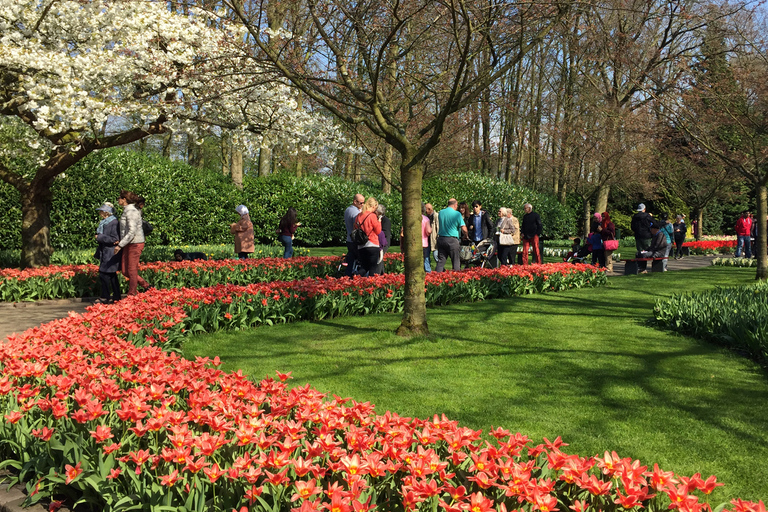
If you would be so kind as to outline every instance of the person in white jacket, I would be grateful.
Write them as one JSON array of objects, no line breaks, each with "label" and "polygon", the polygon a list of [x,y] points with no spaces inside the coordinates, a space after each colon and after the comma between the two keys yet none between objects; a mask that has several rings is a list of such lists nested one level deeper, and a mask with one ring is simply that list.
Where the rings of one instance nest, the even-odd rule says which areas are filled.
[{"label": "person in white jacket", "polygon": [[116,245],[115,252],[122,252],[122,272],[129,281],[128,295],[137,295],[139,285],[145,290],[149,288],[148,284],[139,274],[138,268],[140,256],[143,250],[145,239],[142,224],[142,215],[136,204],[144,200],[133,192],[122,190],[118,202],[123,209],[120,221],[120,232],[121,238]]}]

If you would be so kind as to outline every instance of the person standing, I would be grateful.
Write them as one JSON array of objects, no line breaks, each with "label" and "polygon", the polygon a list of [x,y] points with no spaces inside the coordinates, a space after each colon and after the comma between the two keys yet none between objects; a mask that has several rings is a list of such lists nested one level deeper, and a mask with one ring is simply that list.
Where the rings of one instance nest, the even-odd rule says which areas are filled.
[{"label": "person standing", "polygon": [[422,220],[421,224],[422,234],[422,243],[424,263],[424,268],[426,273],[431,272],[430,255],[431,252],[430,247],[431,247],[430,243],[432,232],[432,223],[430,219],[427,215],[426,205],[422,203]]},{"label": "person standing", "polygon": [[145,240],[142,225],[142,216],[136,205],[141,199],[133,192],[122,190],[117,204],[124,208],[119,222],[121,238],[116,244],[115,253],[121,252],[121,270],[129,282],[128,296],[137,295],[139,286],[145,289],[149,288],[148,284],[139,274],[138,267]]},{"label": "person standing", "polygon": [[425,208],[426,215],[430,220],[431,225],[430,244],[430,249],[434,258],[435,262],[437,262],[438,253],[437,250],[437,238],[439,230],[439,217],[438,213],[434,211],[433,205],[429,203],[426,203]]},{"label": "person standing", "polygon": [[119,220],[114,216],[115,210],[111,203],[106,202],[97,209],[101,218],[97,228],[95,238],[98,245],[96,255],[99,260],[99,277],[101,288],[100,297],[97,302],[104,304],[115,302],[121,300],[121,292],[117,272],[120,268],[120,257],[115,251],[115,244],[120,238]]},{"label": "person standing", "polygon": [[365,202],[361,211],[353,224],[353,228],[359,226],[365,233],[367,237],[366,243],[357,246],[357,257],[360,263],[361,269],[361,276],[368,276],[374,274],[379,261],[380,249],[379,235],[381,232],[381,225],[376,211],[378,206],[377,200],[370,196]]},{"label": "person standing", "polygon": [[236,212],[240,215],[240,221],[230,224],[230,230],[234,237],[235,252],[241,260],[249,258],[249,254],[251,254],[255,251],[254,234],[254,229],[249,215],[249,211],[246,206],[241,204],[235,208]]},{"label": "person standing", "polygon": [[601,235],[603,241],[604,255],[604,265],[608,271],[613,272],[613,264],[612,255],[615,250],[609,250],[605,248],[605,241],[610,240],[616,240],[615,224],[611,221],[609,213],[606,211],[601,214],[602,219],[601,224],[602,228]]},{"label": "person standing", "polygon": [[661,216],[661,225],[660,230],[664,233],[667,245],[665,249],[665,253],[664,255],[667,259],[662,262],[663,271],[667,271],[667,267],[668,259],[670,253],[673,247],[674,235],[674,230],[673,226],[666,213]]},{"label": "person standing", "polygon": [[487,212],[482,209],[481,201],[474,201],[472,204],[472,212],[469,216],[467,224],[468,235],[471,242],[475,243],[476,245],[485,240],[491,239],[494,232],[494,228]]},{"label": "person standing", "polygon": [[673,225],[674,240],[676,248],[675,255],[675,259],[682,258],[683,254],[682,248],[685,240],[687,228],[684,219],[683,215],[676,215],[676,221]]},{"label": "person standing", "polygon": [[[465,226],[468,226],[469,217],[471,213],[471,210],[469,206],[466,202],[459,202],[458,205],[458,211],[462,216]],[[460,235],[461,240],[466,242],[469,240],[468,235],[468,231],[466,232],[462,232]]]},{"label": "person standing", "polygon": [[437,265],[435,271],[440,272],[445,271],[446,258],[450,257],[452,262],[452,267],[454,271],[460,270],[460,244],[459,239],[460,235],[467,236],[467,229],[462,215],[458,210],[458,203],[456,199],[452,198],[447,202],[447,207],[439,212],[439,231],[436,245],[438,253]]},{"label": "person standing", "polygon": [[632,218],[631,223],[631,228],[635,235],[636,249],[638,253],[648,250],[651,245],[651,240],[653,236],[650,229],[652,222],[652,218],[646,211],[646,207],[642,202],[638,206],[637,211]]},{"label": "person standing", "polygon": [[293,257],[293,241],[297,228],[302,225],[297,220],[297,212],[295,208],[289,207],[285,215],[281,219],[278,228],[280,241],[284,246],[284,260]]},{"label": "person standing", "polygon": [[379,203],[376,209],[376,214],[381,226],[381,231],[378,236],[380,249],[380,252],[377,265],[373,273],[379,275],[384,274],[384,268],[383,255],[387,252],[391,242],[391,220],[385,215],[386,211],[386,206]]},{"label": "person standing", "polygon": [[[588,241],[591,248],[591,265],[597,265],[600,267],[605,267],[605,259],[604,244],[602,236],[602,224],[598,223],[595,227],[595,231],[589,234]],[[602,222],[602,215],[601,220]]]},{"label": "person standing", "polygon": [[351,277],[354,273],[354,265],[358,258],[357,244],[352,241],[351,236],[355,221],[360,213],[365,200],[364,196],[360,194],[355,194],[351,205],[344,211],[344,220],[346,231],[346,238],[347,252],[345,260],[346,264],[345,275]]},{"label": "person standing", "polygon": [[499,220],[497,226],[497,230],[499,234],[499,239],[498,243],[499,251],[499,265],[514,265],[518,245],[515,241],[516,234],[519,238],[519,229],[516,225],[516,219],[510,215],[512,211],[502,206],[499,210]]},{"label": "person standing", "polygon": [[749,211],[745,210],[737,221],[735,228],[737,236],[737,247],[735,255],[737,258],[741,257],[742,251],[743,249],[746,258],[751,258],[751,237],[750,239],[752,224],[752,219],[749,214]]},{"label": "person standing", "polygon": [[543,225],[538,213],[534,212],[531,203],[526,203],[524,206],[525,213],[522,220],[521,230],[523,247],[522,251],[523,265],[529,265],[528,251],[532,244],[533,247],[533,262],[536,264],[542,264],[539,243],[539,239],[542,233]]}]

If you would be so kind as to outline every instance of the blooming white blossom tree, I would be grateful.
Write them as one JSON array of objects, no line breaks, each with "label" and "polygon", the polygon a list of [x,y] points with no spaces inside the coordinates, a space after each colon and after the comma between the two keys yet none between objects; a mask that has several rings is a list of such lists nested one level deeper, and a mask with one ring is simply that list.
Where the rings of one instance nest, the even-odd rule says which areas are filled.
[{"label": "blooming white blossom tree", "polygon": [[[335,130],[320,117],[296,106],[294,92],[252,61],[242,61],[243,29],[194,9],[184,14],[170,11],[164,2],[141,0],[0,0],[0,121],[12,126],[18,143],[0,148],[0,179],[14,186],[22,196],[22,267],[48,265],[51,252],[49,237],[51,196],[50,187],[55,178],[91,152],[128,143],[165,131],[170,123],[205,121],[234,131],[240,141],[258,145],[260,136],[270,132],[285,145],[304,149],[340,140]],[[107,121],[117,118],[137,121],[131,126]],[[24,153],[28,163],[19,167],[19,153]],[[106,128],[120,124],[119,133]]]}]

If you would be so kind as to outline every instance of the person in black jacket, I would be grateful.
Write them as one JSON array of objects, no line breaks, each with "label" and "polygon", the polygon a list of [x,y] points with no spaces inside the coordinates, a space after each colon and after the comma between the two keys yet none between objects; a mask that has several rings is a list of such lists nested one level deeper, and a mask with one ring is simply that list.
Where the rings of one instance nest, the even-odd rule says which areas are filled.
[{"label": "person in black jacket", "polygon": [[[652,240],[648,249],[637,253],[637,258],[660,258],[665,257],[667,245],[666,236],[661,229],[660,223],[656,223],[651,226],[650,230],[652,234]],[[647,273],[647,262],[639,262],[638,267],[643,273]]]},{"label": "person in black jacket", "polygon": [[[114,216],[115,210],[111,203],[105,203],[97,209],[102,218],[97,228],[95,237],[98,247],[95,256],[99,261],[99,278],[101,285],[101,292],[100,297],[96,302],[105,304],[121,300],[121,292],[117,274],[120,269],[121,256],[115,252],[115,245],[120,239],[118,219]],[[110,287],[112,293],[110,297]]]},{"label": "person in black jacket", "polygon": [[646,207],[643,203],[639,203],[637,210],[637,213],[632,217],[631,224],[631,228],[634,233],[636,242],[636,248],[638,253],[648,250],[651,245],[651,241],[653,236],[650,230],[652,222],[653,224],[652,217],[646,211]]},{"label": "person in black jacket", "polygon": [[480,201],[474,201],[472,204],[472,209],[473,211],[469,216],[467,223],[468,234],[470,241],[476,244],[484,240],[492,239],[494,232],[494,227],[488,215],[487,211],[483,210]]},{"label": "person in black jacket", "polygon": [[532,204],[526,203],[524,206],[525,213],[522,219],[521,232],[523,245],[522,252],[523,265],[528,265],[529,260],[528,255],[529,247],[533,244],[533,262],[536,264],[542,264],[539,243],[539,238],[542,232],[543,226],[542,222],[538,213],[532,211]]}]

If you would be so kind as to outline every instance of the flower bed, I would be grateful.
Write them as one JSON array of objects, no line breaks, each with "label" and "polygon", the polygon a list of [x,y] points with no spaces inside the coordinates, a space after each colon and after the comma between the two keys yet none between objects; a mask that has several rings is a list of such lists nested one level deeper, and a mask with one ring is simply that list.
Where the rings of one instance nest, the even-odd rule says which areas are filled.
[{"label": "flower bed", "polygon": [[752,285],[730,288],[719,288],[705,293],[677,295],[669,299],[657,302],[654,308],[654,314],[658,322],[671,329],[745,352],[752,358],[764,364],[768,359],[768,282],[759,282]]},{"label": "flower bed", "polygon": [[[494,510],[538,512],[633,509],[641,506],[653,511],[669,508],[692,512],[708,509],[709,494],[719,485],[714,478],[678,476],[608,452],[599,457],[568,454],[561,439],[536,444],[524,435],[497,428],[490,433],[496,442],[482,442],[480,434],[442,416],[431,419],[403,418],[393,413],[376,414],[373,405],[335,397],[331,400],[307,385],[288,389],[285,373],[254,383],[241,374],[218,371],[219,359],[188,361],[162,349],[158,342],[173,343],[188,319],[202,309],[222,314],[219,304],[254,303],[269,306],[301,300],[300,289],[317,298],[358,297],[364,304],[370,296],[400,293],[393,275],[370,279],[306,280],[268,288],[268,284],[239,287],[223,285],[206,290],[157,290],[108,306],[91,306],[86,313],[58,320],[11,338],[0,347],[0,401],[5,420],[0,425],[2,466],[14,469],[17,480],[26,482],[29,502],[68,497],[108,511],[126,509],[231,511],[240,509],[351,512],[370,510],[435,510],[484,512]],[[562,264],[441,274],[428,277],[427,294],[439,303],[466,299],[467,285],[480,289],[475,301],[491,290],[520,293],[604,281],[604,274],[593,267]],[[764,504],[734,500],[734,512],[758,512]],[[267,290],[280,296],[260,299]]]},{"label": "flower bed", "polygon": [[691,254],[703,255],[729,253],[733,252],[737,244],[736,240],[728,239],[724,239],[720,240],[709,240],[684,242],[682,247],[688,247]]},{"label": "flower bed", "polygon": [[712,266],[746,267],[757,267],[757,259],[738,257],[740,258],[732,257],[726,258],[716,258],[712,260]]},{"label": "flower bed", "polygon": [[[271,258],[240,260],[220,260],[146,263],[140,265],[141,276],[152,286],[158,288],[201,287],[224,283],[245,284],[259,282],[295,280],[310,277],[322,277],[335,274],[341,257],[325,257]],[[98,269],[97,265],[71,265],[67,266],[52,266],[35,269],[0,269],[0,301],[8,302],[79,297],[99,296]],[[402,272],[402,255],[398,253],[385,254],[385,271],[390,272]]]}]

